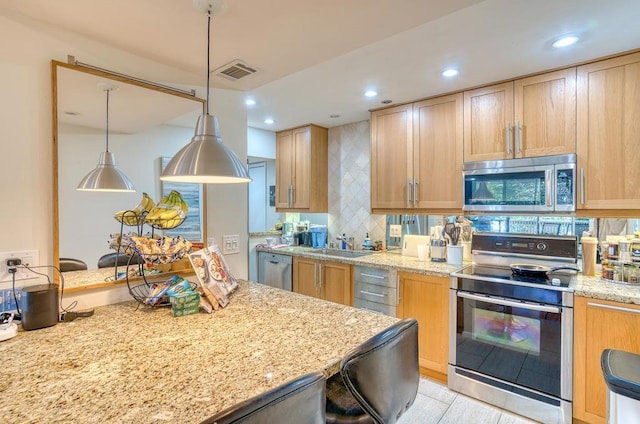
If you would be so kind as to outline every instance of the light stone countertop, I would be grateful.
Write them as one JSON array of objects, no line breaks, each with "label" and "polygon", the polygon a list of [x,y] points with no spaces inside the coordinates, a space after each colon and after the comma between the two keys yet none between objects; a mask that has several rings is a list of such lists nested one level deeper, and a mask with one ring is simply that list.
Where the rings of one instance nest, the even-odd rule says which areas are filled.
[{"label": "light stone countertop", "polygon": [[[614,282],[602,279],[598,276],[594,277],[585,276],[579,273],[575,286],[575,295],[584,297],[626,303],[640,304],[640,284],[631,284],[620,282]],[[598,266],[595,274],[600,275],[600,266]]]},{"label": "light stone countertop", "polygon": [[[327,260],[355,265],[371,266],[381,268],[391,268],[400,271],[431,275],[446,276],[471,263],[464,262],[462,266],[443,263],[431,262],[430,260],[422,261],[415,257],[403,256],[399,253],[379,252],[364,256],[353,258],[345,258],[322,254],[319,250],[306,247],[292,247],[276,248],[278,249],[262,248],[257,248],[257,250],[303,257]],[[640,304],[640,284],[631,284],[611,282],[595,277],[588,277],[578,273],[575,284],[575,295],[580,296],[626,303]],[[597,274],[601,273],[598,265]]]},{"label": "light stone countertop", "polygon": [[257,284],[241,281],[227,308],[210,315],[203,313],[173,319],[169,308],[138,308],[134,301],[97,308],[94,316],[33,331],[21,331],[15,338],[0,342],[0,354],[5,360],[5,366],[0,369],[0,416],[3,422],[18,423],[60,422],[97,423],[154,423],[161,422],[196,423],[227,407],[309,372],[322,371],[327,376],[338,372],[340,359],[351,349],[398,320],[397,319]]},{"label": "light stone countertop", "polygon": [[376,252],[353,258],[323,254],[320,250],[307,247],[293,246],[288,247],[274,248],[258,247],[257,252],[261,251],[273,253],[277,253],[314,259],[327,260],[340,263],[389,269],[427,275],[447,276],[451,273],[460,269],[467,265],[471,262],[465,262],[461,265],[451,265],[445,262],[433,262],[429,259],[421,260],[416,257],[403,256],[399,252]]}]

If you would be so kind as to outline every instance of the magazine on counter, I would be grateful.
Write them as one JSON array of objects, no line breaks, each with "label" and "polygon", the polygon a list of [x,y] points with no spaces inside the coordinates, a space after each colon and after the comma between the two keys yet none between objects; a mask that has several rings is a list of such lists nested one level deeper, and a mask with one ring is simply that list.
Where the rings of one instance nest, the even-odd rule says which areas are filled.
[{"label": "magazine on counter", "polygon": [[193,268],[201,286],[205,294],[210,301],[212,296],[216,299],[219,306],[224,307],[228,306],[229,300],[228,295],[232,293],[238,286],[237,280],[231,273],[223,255],[217,243],[214,242],[200,250],[193,252],[188,255]]}]

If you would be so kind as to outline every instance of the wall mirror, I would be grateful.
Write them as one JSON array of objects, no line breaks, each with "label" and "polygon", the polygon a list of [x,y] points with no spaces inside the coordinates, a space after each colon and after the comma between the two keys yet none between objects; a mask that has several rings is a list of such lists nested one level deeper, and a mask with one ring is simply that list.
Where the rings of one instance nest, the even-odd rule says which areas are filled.
[{"label": "wall mirror", "polygon": [[[204,100],[179,91],[167,89],[142,81],[80,65],[52,61],[53,159],[54,263],[59,264],[59,257],[79,259],[87,264],[88,269],[95,269],[101,255],[116,252],[108,247],[109,235],[120,233],[121,227],[113,216],[117,211],[136,207],[145,191],[156,203],[165,189],[159,179],[163,158],[171,157],[192,138],[197,117],[204,111]],[[105,150],[106,132],[106,96],[103,83],[111,84],[114,88],[109,97],[109,150],[115,154],[117,165],[134,184],[136,193],[91,192],[77,191],[76,187],[82,178],[97,165],[100,154]],[[186,185],[183,190],[198,198],[185,223],[172,231],[171,236],[187,232],[191,241],[200,242],[206,239],[206,201],[201,185]],[[137,231],[135,227],[124,227],[125,232]],[[145,225],[142,233],[148,232],[152,229]],[[176,183],[173,188],[181,189]]]}]

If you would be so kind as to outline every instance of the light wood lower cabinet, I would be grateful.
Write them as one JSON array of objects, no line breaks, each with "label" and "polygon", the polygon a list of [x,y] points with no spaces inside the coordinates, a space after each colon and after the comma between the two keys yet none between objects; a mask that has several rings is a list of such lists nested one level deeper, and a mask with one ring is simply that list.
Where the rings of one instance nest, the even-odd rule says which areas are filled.
[{"label": "light wood lower cabinet", "polygon": [[400,298],[397,313],[398,318],[405,318],[412,317],[417,319],[419,327],[419,362],[422,373],[430,377],[446,382],[448,358],[449,286],[451,280],[447,277],[441,277],[399,272]]},{"label": "light wood lower cabinet", "polygon": [[293,259],[293,290],[294,292],[350,306],[353,306],[353,295],[352,272],[351,265],[328,261],[321,261],[310,259],[295,257]]},{"label": "light wood lower cabinet", "polygon": [[640,305],[626,304],[576,296],[574,310],[574,363],[573,394],[573,417],[585,423],[598,424],[606,424],[607,391],[600,363],[602,351],[609,348],[636,353],[640,353]]}]

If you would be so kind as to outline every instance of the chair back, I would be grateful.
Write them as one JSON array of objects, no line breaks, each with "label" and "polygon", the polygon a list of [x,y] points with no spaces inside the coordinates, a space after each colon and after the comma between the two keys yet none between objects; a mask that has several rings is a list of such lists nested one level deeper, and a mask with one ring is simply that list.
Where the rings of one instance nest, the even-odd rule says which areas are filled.
[{"label": "chair back", "polygon": [[118,266],[126,266],[128,263],[133,264],[137,264],[142,262],[141,258],[137,254],[132,256],[129,263],[129,256],[123,254],[119,254],[115,252],[104,255],[100,257],[97,264],[98,268],[107,268],[116,266],[116,259]]},{"label": "chair back", "polygon": [[74,271],[81,270],[87,270],[87,264],[83,261],[78,259],[68,258],[59,258],[59,266],[60,272]]},{"label": "chair back", "polygon": [[417,394],[420,376],[418,358],[418,323],[413,317],[400,321],[376,335],[350,352],[343,358],[341,366],[341,374],[345,385],[358,402],[377,424],[394,424],[398,419],[413,403]]},{"label": "chair back", "polygon": [[224,410],[202,422],[202,424],[285,424],[325,424],[325,413],[326,389],[324,376],[320,373],[311,373],[290,381],[269,391]]}]

